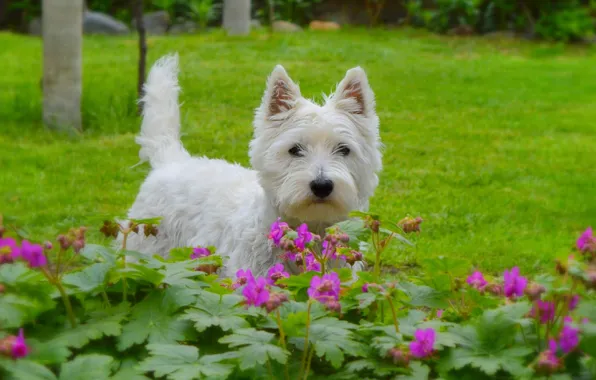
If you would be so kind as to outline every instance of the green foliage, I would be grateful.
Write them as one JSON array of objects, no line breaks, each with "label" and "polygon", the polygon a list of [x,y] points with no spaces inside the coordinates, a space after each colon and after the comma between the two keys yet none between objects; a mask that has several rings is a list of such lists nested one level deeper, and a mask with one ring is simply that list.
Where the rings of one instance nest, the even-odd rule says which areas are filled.
[{"label": "green foliage", "polygon": [[572,7],[574,8],[564,9],[545,14],[540,18],[536,24],[536,34],[539,36],[549,40],[554,40],[566,42],[573,41],[579,41],[583,39],[594,35],[594,29],[595,25],[594,20],[588,9],[579,7]]}]

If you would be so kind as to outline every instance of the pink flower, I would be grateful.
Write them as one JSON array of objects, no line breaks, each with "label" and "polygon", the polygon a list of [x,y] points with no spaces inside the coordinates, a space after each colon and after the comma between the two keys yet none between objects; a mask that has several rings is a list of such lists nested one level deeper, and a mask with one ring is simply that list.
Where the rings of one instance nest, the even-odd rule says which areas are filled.
[{"label": "pink flower", "polygon": [[515,297],[519,297],[523,296],[527,283],[527,279],[519,275],[519,267],[512,267],[511,271],[505,270],[504,273],[504,293],[506,297],[510,298]]},{"label": "pink flower", "polygon": [[47,265],[47,259],[43,252],[43,247],[40,245],[31,243],[26,240],[23,240],[21,246],[21,254],[22,258],[28,262],[31,268],[40,267]]},{"label": "pink flower", "polygon": [[243,288],[242,293],[244,295],[246,304],[249,305],[260,306],[266,303],[269,299],[270,294],[267,288],[267,282],[265,278],[261,277],[257,279],[252,278],[248,280],[245,287]]},{"label": "pink flower", "polygon": [[552,338],[549,342],[549,349],[541,352],[538,359],[536,369],[537,367],[538,372],[545,373],[549,374],[555,372],[559,367],[561,363],[560,362],[556,355],[557,349],[557,342]]},{"label": "pink flower", "polygon": [[362,286],[362,292],[367,293],[368,291],[369,285],[370,284],[366,283]]},{"label": "pink flower", "polygon": [[287,223],[283,222],[281,222],[281,218],[277,218],[277,219],[271,226],[270,232],[268,236],[269,240],[270,238],[276,246],[279,246],[282,238],[284,236],[285,232],[289,227]]},{"label": "pink flower", "polygon": [[296,230],[298,236],[294,241],[297,248],[301,250],[304,250],[307,244],[312,241],[313,237],[312,233],[309,232],[307,224],[303,223]]},{"label": "pink flower", "polygon": [[436,336],[434,329],[430,328],[424,330],[420,329],[416,330],[414,336],[415,340],[410,343],[410,350],[413,356],[417,358],[424,358],[428,357],[432,355]]},{"label": "pink flower", "polygon": [[196,259],[210,256],[211,254],[210,250],[207,248],[199,247],[195,247],[197,248],[193,248],[193,252],[190,257],[192,259]]},{"label": "pink flower", "polygon": [[314,276],[311,280],[310,287],[307,292],[310,298],[317,300],[320,302],[325,303],[329,300],[339,300],[340,285],[340,281],[338,276],[336,272],[332,272],[324,275],[322,277],[318,276]]},{"label": "pink flower", "polygon": [[21,252],[20,248],[18,246],[17,242],[13,239],[9,237],[4,238],[0,238],[0,264],[7,262],[11,262],[19,256],[20,256]]},{"label": "pink flower", "polygon": [[254,279],[253,275],[250,269],[246,269],[246,270],[241,269],[236,272],[236,280],[232,285],[232,289],[236,289],[246,284],[249,280]]},{"label": "pink flower", "polygon": [[581,251],[586,251],[590,248],[591,244],[595,239],[592,228],[588,227],[580,236],[577,240],[576,243],[577,249]]},{"label": "pink flower", "polygon": [[471,286],[479,290],[483,290],[486,285],[487,285],[487,281],[484,279],[483,275],[480,271],[476,271],[466,279],[467,283]]},{"label": "pink flower", "polygon": [[577,306],[580,300],[580,299],[579,295],[574,295],[570,298],[569,302],[569,306],[568,304],[569,311],[573,311]]},{"label": "pink flower", "polygon": [[555,314],[555,304],[552,302],[537,300],[530,313],[531,317],[536,317],[536,313],[538,313],[540,317],[540,323],[545,324],[554,320]]},{"label": "pink flower", "polygon": [[571,317],[565,317],[564,321],[564,325],[559,337],[559,344],[563,352],[567,353],[571,352],[578,346],[579,342],[579,329],[575,328],[571,325],[572,321]]},{"label": "pink flower", "polygon": [[25,342],[24,333],[23,329],[19,329],[19,334],[14,341],[12,347],[12,357],[16,359],[17,358],[21,358],[27,356],[29,352],[29,349]]},{"label": "pink flower", "polygon": [[290,277],[289,273],[285,272],[283,263],[278,263],[272,267],[268,270],[268,274],[267,281],[269,285],[275,285],[279,279],[283,278],[287,278]]},{"label": "pink flower", "polygon": [[311,271],[320,272],[321,270],[321,266],[312,253],[307,255],[306,255],[305,259],[306,263],[306,271]]},{"label": "pink flower", "polygon": [[436,312],[437,319],[438,318],[442,318],[442,316],[444,312],[444,310],[442,309],[438,309]]}]

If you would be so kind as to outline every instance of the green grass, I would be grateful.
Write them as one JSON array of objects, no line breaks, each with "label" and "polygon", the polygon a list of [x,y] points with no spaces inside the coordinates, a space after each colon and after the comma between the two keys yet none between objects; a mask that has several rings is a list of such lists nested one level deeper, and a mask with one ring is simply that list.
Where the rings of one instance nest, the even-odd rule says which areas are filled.
[{"label": "green grass", "polygon": [[[252,111],[260,101],[266,77],[277,62],[283,64],[295,80],[299,81],[304,95],[320,99],[322,92],[329,93],[348,68],[363,65],[376,92],[384,149],[384,171],[370,209],[388,216],[421,215],[425,220],[414,257],[429,258],[438,256],[465,257],[493,272],[517,264],[527,270],[538,262],[549,263],[553,256],[569,251],[578,233],[596,220],[596,57],[594,49],[522,42],[443,38],[410,31],[353,30],[327,34],[308,33],[273,36],[258,33],[246,38],[227,38],[219,32],[201,36],[150,38],[149,63],[168,52],[178,51],[181,56],[184,143],[191,152],[248,164],[247,145],[251,136]],[[39,240],[51,238],[59,231],[82,224],[97,228],[104,217],[125,214],[148,170],[146,165],[135,167],[138,151],[133,139],[140,123],[135,113],[136,38],[84,38],[84,90],[83,109],[86,131],[82,137],[71,138],[47,132],[41,124],[41,43],[40,39],[0,33],[2,72],[0,85],[0,211],[18,217]]]}]

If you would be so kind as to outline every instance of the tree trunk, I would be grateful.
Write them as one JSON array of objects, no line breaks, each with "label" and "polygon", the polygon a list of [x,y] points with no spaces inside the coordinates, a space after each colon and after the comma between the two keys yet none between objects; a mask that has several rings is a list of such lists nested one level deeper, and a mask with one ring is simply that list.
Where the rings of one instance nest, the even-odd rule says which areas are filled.
[{"label": "tree trunk", "polygon": [[[138,75],[137,90],[139,99],[143,96],[143,87],[145,78],[147,45],[146,44],[146,32],[144,24],[143,15],[143,0],[135,0],[133,13],[134,11],[135,22],[137,27],[137,31],[139,36],[139,50],[138,71]],[[138,113],[141,114],[142,112],[142,103],[138,102]]]},{"label": "tree trunk", "polygon": [[250,23],[251,19],[250,14],[251,4],[250,0],[224,0],[223,17],[223,26],[229,35],[247,35],[250,31]]},{"label": "tree trunk", "polygon": [[42,0],[43,64],[43,119],[45,124],[52,129],[72,132],[82,130],[81,109],[82,79],[82,64],[83,0]]}]

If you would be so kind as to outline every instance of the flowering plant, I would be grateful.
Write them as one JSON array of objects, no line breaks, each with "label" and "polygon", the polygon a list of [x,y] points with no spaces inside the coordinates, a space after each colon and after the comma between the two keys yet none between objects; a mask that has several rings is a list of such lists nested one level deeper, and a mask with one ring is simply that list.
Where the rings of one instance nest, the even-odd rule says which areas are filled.
[{"label": "flowering plant", "polygon": [[[187,247],[172,250],[168,259],[127,251],[126,242],[129,234],[157,234],[159,219],[134,220],[126,227],[107,221],[100,230],[107,236],[123,235],[120,250],[87,243],[84,228],[74,229],[56,239],[56,243],[37,243],[10,223],[0,223],[0,379],[136,379],[159,378],[175,379],[276,378],[406,378],[410,379],[447,378],[596,378],[596,305],[593,294],[596,283],[596,240],[590,229],[579,236],[573,255],[558,258],[552,272],[533,275],[516,267],[490,274],[470,265],[466,260],[442,257],[421,261],[421,270],[384,275],[386,259],[396,251],[408,251],[420,232],[422,219],[406,217],[397,223],[369,213],[354,213],[354,219],[331,226],[320,237],[303,224],[294,228],[280,220],[274,222],[269,235],[272,244],[284,249],[279,263],[271,267],[263,277],[256,276],[248,269],[239,270],[234,279],[221,280],[216,273],[223,263],[215,247]],[[371,263],[371,271],[352,272],[350,266],[361,260]],[[298,267],[298,274],[290,275],[289,267]]]}]

